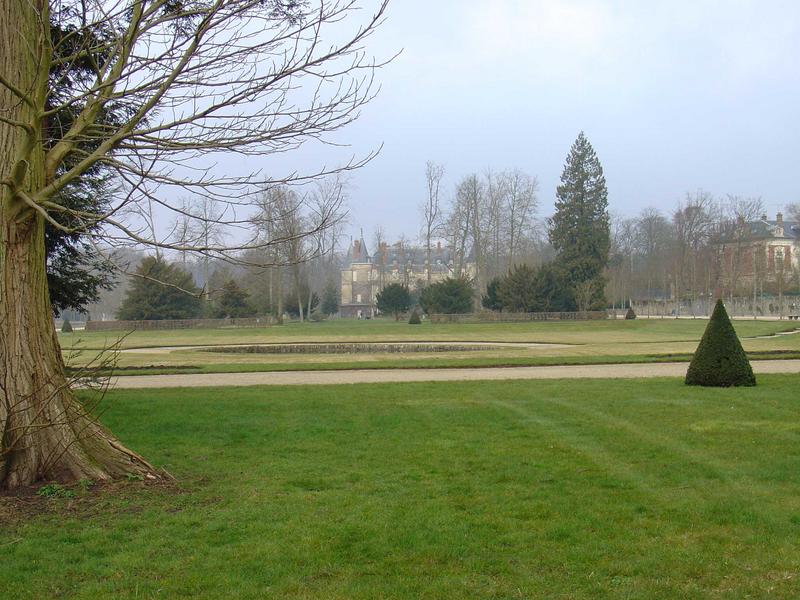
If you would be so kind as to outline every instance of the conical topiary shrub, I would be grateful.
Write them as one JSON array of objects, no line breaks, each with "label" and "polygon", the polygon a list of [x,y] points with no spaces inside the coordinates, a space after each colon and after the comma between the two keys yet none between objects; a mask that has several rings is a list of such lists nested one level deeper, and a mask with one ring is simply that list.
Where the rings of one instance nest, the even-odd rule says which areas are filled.
[{"label": "conical topiary shrub", "polygon": [[632,320],[636,319],[636,315],[632,307],[629,307],[626,313],[625,318],[627,320]]},{"label": "conical topiary shrub", "polygon": [[721,387],[740,386],[754,386],[756,382],[752,368],[733,327],[721,300],[718,300],[708,324],[689,366],[685,380],[686,385],[696,385]]},{"label": "conical topiary shrub", "polygon": [[411,314],[408,323],[411,324],[421,324],[421,321],[420,316],[417,310],[414,310]]},{"label": "conical topiary shrub", "polygon": [[62,325],[61,332],[64,333],[71,333],[73,332],[73,328],[70,323],[69,319],[65,318]]}]

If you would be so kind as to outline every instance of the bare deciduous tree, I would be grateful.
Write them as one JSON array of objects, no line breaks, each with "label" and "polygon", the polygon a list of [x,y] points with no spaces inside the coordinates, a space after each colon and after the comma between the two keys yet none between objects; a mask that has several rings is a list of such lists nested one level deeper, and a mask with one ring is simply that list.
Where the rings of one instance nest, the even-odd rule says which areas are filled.
[{"label": "bare deciduous tree", "polygon": [[378,274],[378,291],[382,290],[386,284],[385,280],[387,263],[387,240],[384,228],[379,225],[375,227],[373,234],[373,255],[377,264]]},{"label": "bare deciduous tree", "polygon": [[440,234],[443,222],[443,217],[440,196],[441,183],[444,176],[444,167],[429,160],[426,164],[426,178],[427,196],[421,207],[423,219],[423,232],[426,254],[427,284],[431,284],[431,249],[434,238]]},{"label": "bare deciduous tree", "polygon": [[714,221],[711,213],[713,206],[713,197],[708,192],[698,191],[695,195],[687,194],[685,201],[679,204],[673,215],[674,236],[676,247],[674,266],[674,277],[677,297],[687,294],[691,297],[693,307],[700,291],[700,265],[702,260],[701,251],[706,247],[712,233]]},{"label": "bare deciduous tree", "polygon": [[508,267],[510,270],[515,263],[515,258],[524,236],[532,231],[537,204],[536,196],[538,185],[537,179],[526,174],[518,169],[503,174],[506,191],[506,203],[505,210],[507,222],[508,256]]},{"label": "bare deciduous tree", "polygon": [[[253,202],[260,190],[362,165],[368,157],[335,168],[270,177],[263,174],[263,156],[289,151],[351,123],[374,94],[373,79],[377,64],[365,54],[364,44],[384,17],[387,1],[380,0],[370,17],[355,0],[320,0],[314,4],[273,0],[219,0],[207,1],[128,0],[107,3],[100,0],[4,0],[0,5],[0,370],[0,487],[15,488],[45,478],[102,480],[132,472],[154,478],[155,472],[145,460],[122,445],[85,410],[69,389],[51,316],[44,267],[44,223],[62,231],[81,231],[102,224],[93,234],[111,245],[134,242],[165,250],[198,252],[208,256],[236,260],[244,249],[272,244],[272,240],[254,236],[231,244],[179,244],[156,235],[130,216],[136,206],[166,223],[171,222],[180,193],[209,198],[224,210],[227,227],[240,230],[250,223]],[[70,208],[60,197],[63,190],[98,164],[116,177],[119,189],[112,205],[101,213]],[[66,109],[74,117],[70,127],[45,145],[44,132],[47,121]],[[224,153],[236,153],[243,167],[222,174],[218,165]],[[70,80],[70,65],[89,65],[90,76]],[[104,120],[111,103],[125,108],[118,123]],[[65,34],[53,36],[52,22]]]}]

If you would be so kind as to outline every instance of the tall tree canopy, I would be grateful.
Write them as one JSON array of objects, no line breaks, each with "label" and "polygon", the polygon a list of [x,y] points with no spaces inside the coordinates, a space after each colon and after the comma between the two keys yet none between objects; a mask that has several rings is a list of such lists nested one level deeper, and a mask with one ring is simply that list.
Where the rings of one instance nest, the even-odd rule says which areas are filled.
[{"label": "tall tree canopy", "polygon": [[590,304],[594,307],[603,307],[605,303],[601,283],[604,270],[607,264],[610,246],[610,224],[606,183],[602,167],[590,143],[582,131],[570,149],[561,177],[561,183],[557,188],[554,216],[550,220],[549,238],[556,252],[559,266],[566,274],[571,285],[575,287],[593,280],[597,280],[593,288],[597,290]]},{"label": "tall tree canopy", "polygon": [[[75,480],[83,478],[102,480],[132,472],[156,478],[155,469],[102,428],[70,391],[53,325],[46,270],[45,225],[60,233],[101,236],[105,247],[132,243],[236,261],[247,248],[269,248],[288,239],[251,239],[234,244],[174,242],[156,225],[182,214],[180,194],[213,199],[226,226],[239,229],[250,220],[253,200],[277,185],[359,167],[369,156],[330,168],[265,177],[264,156],[290,151],[350,124],[374,94],[374,73],[379,64],[365,52],[365,42],[383,19],[387,0],[375,0],[375,11],[367,13],[356,0],[322,0],[312,3],[289,0],[120,0],[5,0],[0,3],[0,374],[0,488],[16,488],[43,479]],[[113,193],[87,205],[74,201],[73,186],[86,184],[88,176],[113,181]],[[307,235],[329,227],[334,213],[324,210],[292,236]],[[223,173],[219,167],[224,152],[243,157]]]}]

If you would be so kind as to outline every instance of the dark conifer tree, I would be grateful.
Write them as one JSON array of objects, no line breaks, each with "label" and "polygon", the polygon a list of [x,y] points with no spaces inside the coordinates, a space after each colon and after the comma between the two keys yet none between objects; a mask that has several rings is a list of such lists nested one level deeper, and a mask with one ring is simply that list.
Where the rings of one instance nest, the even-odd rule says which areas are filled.
[{"label": "dark conifer tree", "polygon": [[339,310],[339,295],[340,293],[334,281],[330,280],[323,291],[321,311],[326,315],[335,315]]},{"label": "dark conifer tree", "polygon": [[557,191],[554,216],[549,220],[549,239],[557,253],[557,263],[566,275],[568,282],[573,289],[586,282],[597,280],[596,291],[588,308],[604,308],[605,302],[602,291],[603,272],[607,264],[610,246],[610,235],[607,190],[602,167],[590,143],[582,131],[572,146],[565,165]]},{"label": "dark conifer tree", "polygon": [[230,279],[223,284],[218,300],[216,300],[213,313],[216,318],[241,318],[254,316],[255,310],[249,300],[249,293],[240,287],[234,279]]},{"label": "dark conifer tree", "polygon": [[140,264],[125,298],[117,314],[119,319],[129,320],[191,319],[199,317],[203,309],[203,304],[200,298],[200,291],[195,285],[190,274],[175,266],[155,257],[147,257]]},{"label": "dark conifer tree", "polygon": [[388,285],[376,295],[376,306],[381,312],[394,315],[396,320],[399,320],[400,314],[408,310],[411,305],[411,298],[410,293],[407,287],[401,284],[392,283]]}]

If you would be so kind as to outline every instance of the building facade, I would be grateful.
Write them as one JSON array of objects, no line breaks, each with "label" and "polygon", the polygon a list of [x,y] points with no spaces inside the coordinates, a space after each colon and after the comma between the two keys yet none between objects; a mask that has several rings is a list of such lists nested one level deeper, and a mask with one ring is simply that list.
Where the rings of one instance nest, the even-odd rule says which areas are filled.
[{"label": "building facade", "polygon": [[430,262],[425,247],[408,245],[401,242],[391,244],[383,243],[375,250],[374,254],[370,254],[362,237],[352,242],[341,273],[341,293],[340,316],[351,318],[372,318],[377,314],[376,305],[377,294],[387,285],[393,283],[403,284],[413,291],[419,291],[427,285],[459,275],[473,278],[476,267],[469,257],[461,260],[439,242],[431,248]]},{"label": "building facade", "polygon": [[742,294],[755,287],[764,287],[774,294],[786,291],[791,285],[800,270],[800,223],[784,220],[782,213],[777,213],[776,218],[771,221],[765,214],[758,220],[750,222],[740,222],[720,240],[722,275],[723,284],[735,294]]}]

